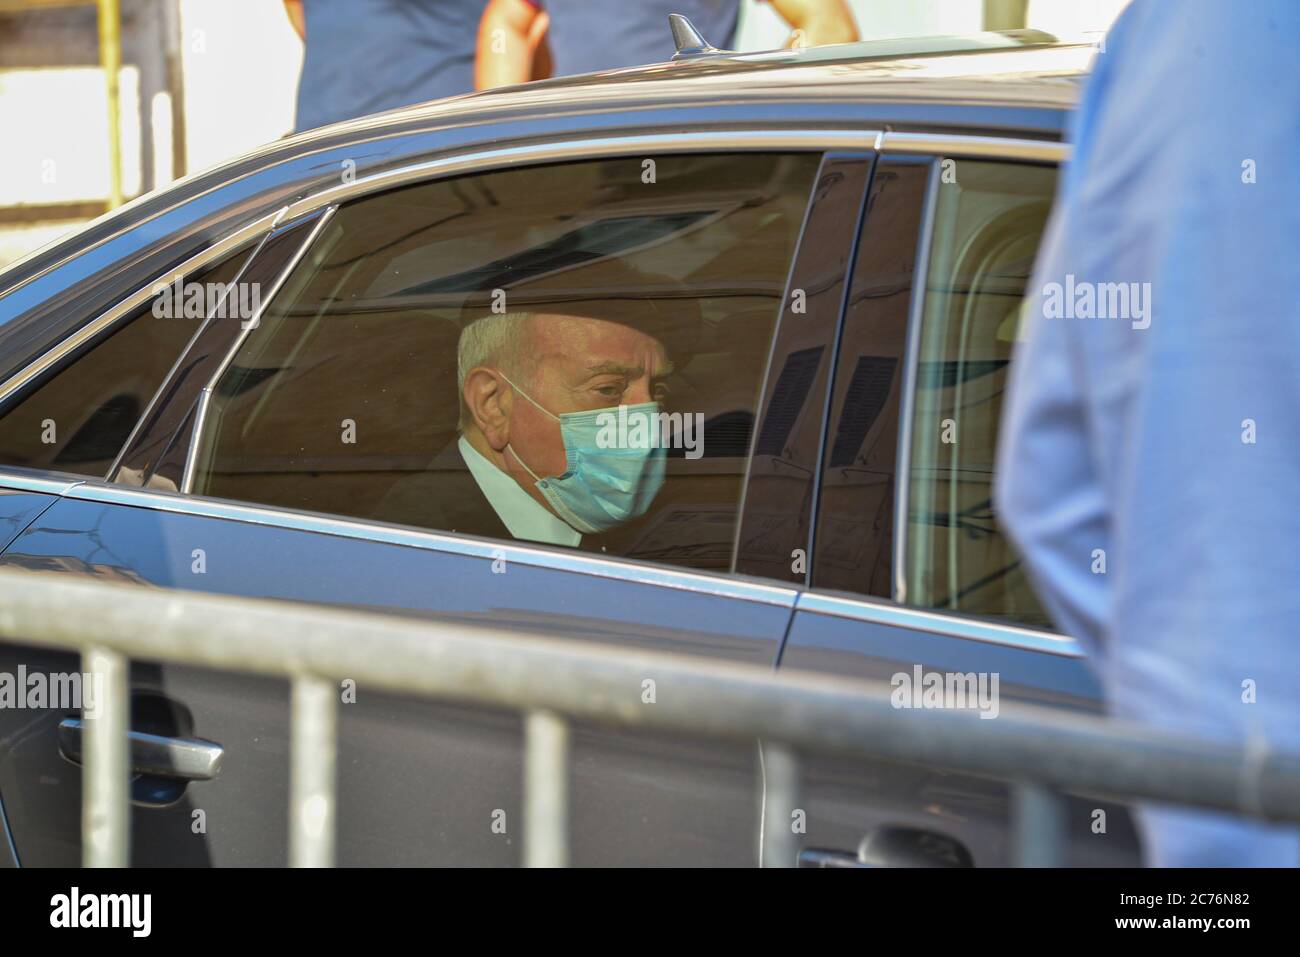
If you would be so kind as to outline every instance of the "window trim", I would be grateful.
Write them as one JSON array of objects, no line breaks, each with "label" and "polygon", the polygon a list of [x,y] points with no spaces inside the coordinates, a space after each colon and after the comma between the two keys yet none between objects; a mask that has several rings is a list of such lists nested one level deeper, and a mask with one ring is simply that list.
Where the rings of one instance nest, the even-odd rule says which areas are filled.
[{"label": "window trim", "polygon": [[877,150],[883,155],[927,155],[939,159],[948,156],[1001,160],[1053,165],[1062,165],[1070,160],[1071,145],[1062,141],[1029,139],[991,135],[901,132],[888,131],[881,133],[877,141]]},{"label": "window trim", "polygon": [[58,493],[64,499],[141,508],[195,517],[210,518],[455,554],[490,561],[500,558],[518,564],[676,589],[793,609],[798,590],[795,586],[770,583],[728,573],[686,570],[613,556],[601,556],[528,542],[510,542],[332,515],[110,483],[94,479],[58,481],[13,473],[0,467],[0,488],[13,487]]},{"label": "window trim", "polygon": [[328,205],[341,204],[371,193],[385,191],[415,182],[425,182],[458,175],[526,165],[537,165],[659,152],[694,153],[737,151],[794,152],[869,151],[883,134],[877,130],[825,129],[798,130],[771,128],[733,130],[695,130],[595,137],[539,142],[475,150],[387,170],[325,189],[288,206],[288,218],[293,219]]},{"label": "window trim", "polygon": [[50,494],[62,497],[74,487],[86,480],[84,476],[45,470],[29,469],[17,466],[1,466],[0,471],[0,489]]},{"label": "window trim", "polygon": [[950,637],[954,637],[1019,648],[1066,657],[1080,658],[1085,655],[1076,639],[1066,635],[984,619],[957,615],[937,609],[924,609],[890,603],[866,597],[822,590],[800,592],[796,602],[796,612],[807,612],[896,627]]},{"label": "window trim", "polygon": [[907,606],[907,587],[908,519],[910,500],[911,455],[921,334],[929,270],[930,249],[932,244],[941,166],[940,157],[934,157],[930,166],[918,239],[908,319],[903,370],[902,394],[899,409],[898,443],[895,460],[895,510],[893,518],[893,600],[901,606]]}]

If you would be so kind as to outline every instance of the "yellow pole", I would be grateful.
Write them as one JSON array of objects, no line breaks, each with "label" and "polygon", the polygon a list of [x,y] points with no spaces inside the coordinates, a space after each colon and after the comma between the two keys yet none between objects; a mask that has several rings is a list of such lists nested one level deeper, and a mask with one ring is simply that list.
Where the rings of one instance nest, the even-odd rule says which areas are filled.
[{"label": "yellow pole", "polygon": [[1028,0],[984,0],[983,9],[983,30],[991,31],[1024,29],[1027,24],[1027,16]]},{"label": "yellow pole", "polygon": [[121,153],[119,76],[121,64],[121,35],[120,0],[98,0],[98,17],[100,60],[107,86],[110,180],[109,209],[119,206],[123,203]]}]

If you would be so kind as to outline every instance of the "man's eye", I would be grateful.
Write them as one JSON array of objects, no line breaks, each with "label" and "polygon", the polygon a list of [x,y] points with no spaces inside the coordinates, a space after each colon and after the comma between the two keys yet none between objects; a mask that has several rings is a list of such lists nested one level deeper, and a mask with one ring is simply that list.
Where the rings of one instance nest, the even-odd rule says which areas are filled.
[{"label": "man's eye", "polygon": [[623,393],[623,388],[618,385],[597,386],[595,390],[600,395],[610,398],[619,398]]}]

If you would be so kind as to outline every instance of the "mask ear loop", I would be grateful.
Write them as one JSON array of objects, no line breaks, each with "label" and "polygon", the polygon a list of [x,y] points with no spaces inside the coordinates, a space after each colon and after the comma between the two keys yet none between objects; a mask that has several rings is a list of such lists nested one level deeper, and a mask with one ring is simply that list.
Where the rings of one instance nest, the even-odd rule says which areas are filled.
[{"label": "mask ear loop", "polygon": [[[560,422],[559,418],[544,408],[519,387],[502,371],[498,369],[497,373],[519,394],[545,414]],[[543,480],[526,464],[509,443],[507,443],[506,449],[538,484]]]},{"label": "mask ear loop", "polygon": [[523,390],[519,387],[501,370],[496,370],[499,375],[517,392],[542,412],[556,421],[561,421],[560,417],[555,415],[544,408]]},{"label": "mask ear loop", "polygon": [[508,442],[505,448],[528,473],[533,478],[536,483],[540,483],[542,481],[538,475],[526,464]]}]

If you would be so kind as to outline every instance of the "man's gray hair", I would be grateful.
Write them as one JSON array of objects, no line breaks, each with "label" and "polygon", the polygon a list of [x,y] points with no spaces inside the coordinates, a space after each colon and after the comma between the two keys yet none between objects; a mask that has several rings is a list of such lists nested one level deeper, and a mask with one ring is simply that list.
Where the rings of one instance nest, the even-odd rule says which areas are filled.
[{"label": "man's gray hair", "polygon": [[518,383],[522,375],[521,367],[527,346],[527,326],[532,314],[523,312],[508,312],[501,314],[491,314],[476,320],[462,330],[458,344],[458,390],[460,409],[458,428],[463,432],[474,420],[465,401],[464,394],[466,378],[469,372],[479,366],[493,366],[501,368]]}]

